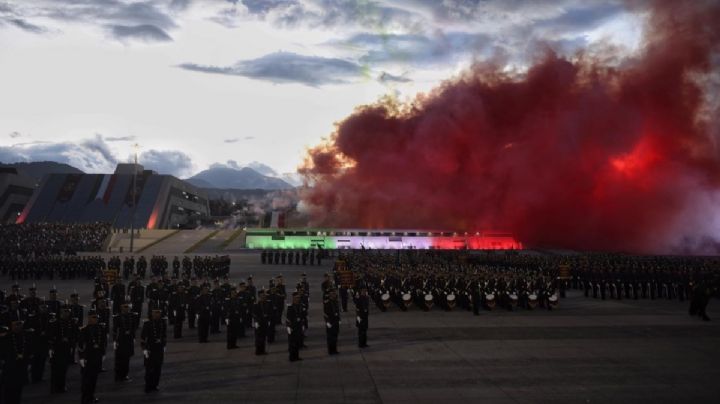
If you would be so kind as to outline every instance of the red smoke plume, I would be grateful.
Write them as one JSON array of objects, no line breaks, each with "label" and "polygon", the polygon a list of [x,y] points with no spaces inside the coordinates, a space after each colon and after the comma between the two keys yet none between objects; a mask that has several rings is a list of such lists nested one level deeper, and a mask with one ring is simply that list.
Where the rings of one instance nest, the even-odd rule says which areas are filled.
[{"label": "red smoke plume", "polygon": [[716,89],[707,83],[717,74],[720,51],[720,1],[655,1],[649,14],[641,52],[612,66],[598,61],[602,58],[579,55],[567,60],[550,52],[520,77],[503,73],[503,65],[480,64],[408,105],[397,105],[386,100],[359,108],[339,125],[329,141],[310,150],[302,171],[314,184],[303,197],[318,225],[345,227],[437,228],[473,231],[490,229],[511,231],[525,244],[560,248],[644,252],[698,252],[704,248],[718,251],[720,211],[720,153]]}]

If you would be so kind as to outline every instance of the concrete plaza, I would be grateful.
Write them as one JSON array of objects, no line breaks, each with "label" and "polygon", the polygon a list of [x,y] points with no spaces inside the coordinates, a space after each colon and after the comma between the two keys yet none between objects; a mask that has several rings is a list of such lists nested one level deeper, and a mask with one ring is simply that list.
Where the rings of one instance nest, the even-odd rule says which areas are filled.
[{"label": "concrete plaza", "polygon": [[[687,315],[687,305],[674,301],[600,301],[571,292],[556,311],[487,311],[476,317],[467,311],[399,311],[396,307],[382,314],[375,306],[371,311],[368,349],[358,350],[353,310],[343,313],[338,356],[327,356],[320,287],[323,273],[331,268],[328,260],[320,267],[260,265],[258,254],[233,254],[231,276],[233,282],[252,274],[257,286],[266,285],[269,278],[282,272],[290,289],[305,270],[311,286],[309,348],[301,352],[302,362],[288,363],[285,327],[278,327],[278,340],[269,347],[269,356],[255,357],[252,334],[240,341],[240,350],[225,350],[225,334],[213,334],[209,344],[198,344],[196,330],[185,330],[183,339],[174,340],[170,329],[160,392],[147,395],[143,390],[142,354],[138,347],[131,363],[132,382],[119,384],[113,381],[113,355],[109,349],[105,364],[108,372],[101,374],[96,392],[102,403],[235,403],[246,402],[271,403],[543,403],[651,403],[711,403],[720,401],[720,318],[706,323]],[[80,370],[76,364],[69,369],[69,392],[62,395],[49,395],[49,366],[43,383],[26,385],[23,403],[76,403],[80,401]],[[55,283],[64,299],[74,288],[80,293],[83,304],[88,304],[93,282],[85,280],[43,282],[37,283],[40,297]],[[717,299],[708,307],[711,318],[719,312]],[[9,288],[9,279],[2,279],[3,288]],[[21,282],[25,291],[30,282]]]}]

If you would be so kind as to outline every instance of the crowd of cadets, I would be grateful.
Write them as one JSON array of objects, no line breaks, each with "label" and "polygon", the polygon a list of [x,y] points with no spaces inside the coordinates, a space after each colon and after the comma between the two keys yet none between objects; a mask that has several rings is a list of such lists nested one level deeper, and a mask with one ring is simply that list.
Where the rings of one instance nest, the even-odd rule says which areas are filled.
[{"label": "crowd of cadets", "polygon": [[[449,310],[459,307],[479,314],[481,309],[489,310],[499,307],[510,310],[558,307],[558,298],[565,297],[567,289],[579,289],[587,297],[602,299],[664,299],[690,302],[690,314],[698,316],[707,321],[706,308],[711,298],[720,292],[720,257],[706,257],[634,256],[611,254],[547,255],[478,253],[474,254],[444,251],[375,251],[364,250],[340,254],[340,259],[354,273],[356,281],[367,285],[372,299],[383,312],[394,305],[404,311],[413,306],[428,311],[436,307]],[[339,287],[342,305],[346,305],[349,288]],[[336,283],[339,283],[340,271],[335,271]],[[562,267],[568,269],[561,274]]]},{"label": "crowd of cadets", "polygon": [[148,276],[160,276],[171,275],[176,278],[181,276],[202,278],[207,277],[215,278],[227,276],[230,268],[230,258],[226,255],[183,257],[182,261],[177,255],[170,263],[167,257],[154,255],[150,259],[148,273],[148,262],[146,256],[127,256],[121,259],[118,255],[106,260],[101,256],[52,255],[39,255],[37,256],[0,256],[0,272],[4,276],[8,276],[12,281],[19,280],[61,279],[61,280],[82,278],[93,279],[106,269],[114,269],[126,280],[137,276],[144,279]]},{"label": "crowd of cadets", "polygon": [[[300,361],[299,351],[304,348],[308,326],[309,292],[310,288],[304,273],[291,294],[291,303],[286,306],[287,289],[282,275],[275,276],[266,287],[255,287],[252,276],[236,284],[231,284],[227,278],[215,280],[164,276],[160,273],[145,286],[139,275],[126,285],[118,275],[111,284],[102,275],[95,280],[92,298],[88,307],[81,305],[77,293],[72,293],[68,301],[61,300],[55,287],[48,291],[48,298],[39,298],[35,286],[28,289],[28,295],[23,295],[19,284],[14,284],[10,292],[0,292],[0,396],[5,404],[20,402],[23,386],[30,381],[35,383],[43,380],[46,364],[50,362],[50,393],[67,392],[66,377],[70,364],[79,363],[82,377],[82,403],[96,402],[95,387],[109,351],[114,354],[114,374],[116,382],[129,382],[130,359],[135,355],[138,330],[145,369],[145,392],[149,393],[158,389],[168,334],[174,339],[182,338],[186,320],[188,329],[197,329],[198,343],[207,343],[211,334],[221,333],[221,327],[225,327],[227,349],[237,349],[238,339],[254,332],[255,355],[267,355],[267,345],[275,342],[278,327],[287,332],[289,361]],[[328,353],[336,355],[340,318],[340,310],[334,283],[323,283],[324,308]],[[367,347],[367,330],[369,307],[367,291],[360,287],[356,300],[359,347]]]},{"label": "crowd of cadets", "polygon": [[0,257],[25,255],[33,251],[49,255],[67,254],[71,255],[77,252],[94,252],[101,251],[104,243],[111,231],[111,225],[104,223],[82,224],[34,223],[30,224],[0,224]]},{"label": "crowd of cadets", "polygon": [[716,295],[720,289],[720,257],[638,257],[603,254],[595,254],[567,258],[567,265],[572,268],[572,277],[567,283],[569,287],[582,291],[584,296],[603,300],[610,299],[646,299],[653,300],[657,299],[676,300],[680,302],[690,301],[690,314],[698,316],[708,322],[706,308],[711,298]]},{"label": "crowd of cadets", "polygon": [[291,250],[263,250],[260,255],[261,255],[261,264],[278,265],[309,265],[322,265],[322,259],[327,255],[324,249],[318,248],[319,249]]},{"label": "crowd of cadets", "polygon": [[[558,287],[558,269],[551,266],[541,267],[535,266],[503,265],[492,261],[489,255],[466,256],[453,252],[425,251],[397,251],[363,250],[352,252],[342,253],[339,259],[354,275],[355,284],[367,287],[370,297],[381,311],[386,311],[395,306],[404,312],[413,307],[425,311],[429,311],[438,308],[449,311],[457,308],[470,311],[477,315],[483,310],[492,310],[497,307],[509,310],[542,308],[550,310],[558,305],[558,297],[564,297],[564,290]],[[347,306],[348,295],[353,296],[352,286],[341,286],[339,290],[343,308]],[[334,270],[335,283],[340,284],[340,270]]]}]

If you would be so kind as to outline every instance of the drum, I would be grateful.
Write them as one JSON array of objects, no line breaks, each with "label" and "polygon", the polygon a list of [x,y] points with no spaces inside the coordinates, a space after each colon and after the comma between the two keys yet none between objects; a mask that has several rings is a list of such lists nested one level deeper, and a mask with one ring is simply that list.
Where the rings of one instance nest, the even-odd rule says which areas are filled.
[{"label": "drum", "polygon": [[452,310],[455,307],[456,303],[456,298],[455,294],[451,294],[453,293],[446,295],[446,299],[448,308]]},{"label": "drum", "polygon": [[425,305],[429,310],[433,305],[433,298],[432,294],[425,294],[424,299]]},{"label": "drum", "polygon": [[528,305],[530,309],[534,309],[537,307],[538,303],[538,298],[536,294],[530,294],[528,297]]},{"label": "drum", "polygon": [[495,295],[491,293],[485,295],[486,306],[490,309],[492,310],[495,306],[496,302],[495,301]]},{"label": "drum", "polygon": [[382,303],[386,309],[390,304],[390,295],[387,293],[383,293],[381,296]]},{"label": "drum", "polygon": [[511,307],[515,308],[516,307],[517,307],[518,302],[518,298],[517,294],[511,293],[513,294],[509,294],[509,299]]},{"label": "drum", "polygon": [[412,303],[412,298],[411,294],[407,293],[404,293],[402,296],[403,303],[406,308],[409,308]]},{"label": "drum", "polygon": [[557,294],[552,294],[554,295],[549,296],[548,300],[551,307],[555,308],[557,307],[559,302]]}]

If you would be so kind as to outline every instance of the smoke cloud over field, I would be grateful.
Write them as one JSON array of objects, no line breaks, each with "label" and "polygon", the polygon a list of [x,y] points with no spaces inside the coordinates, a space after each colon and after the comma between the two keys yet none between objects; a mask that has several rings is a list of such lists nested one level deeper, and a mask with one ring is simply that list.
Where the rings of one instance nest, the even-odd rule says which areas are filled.
[{"label": "smoke cloud over field", "polygon": [[367,227],[426,228],[466,231],[499,230],[512,232],[524,243],[536,246],[610,251],[703,253],[720,251],[720,93],[720,3],[715,1],[657,1],[644,3],[630,2],[627,7],[648,15],[641,49],[634,55],[617,59],[611,50],[578,53],[569,59],[548,51],[522,74],[511,73],[498,59],[477,64],[464,73],[406,105],[387,100],[360,107],[340,124],[327,142],[310,149],[302,172],[314,186],[306,191],[303,202],[317,225]]}]

